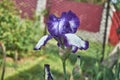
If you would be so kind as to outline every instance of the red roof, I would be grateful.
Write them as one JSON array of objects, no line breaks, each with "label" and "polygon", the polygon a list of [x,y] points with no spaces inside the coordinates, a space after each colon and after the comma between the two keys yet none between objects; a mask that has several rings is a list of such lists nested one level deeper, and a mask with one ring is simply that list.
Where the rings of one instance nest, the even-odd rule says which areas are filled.
[{"label": "red roof", "polygon": [[49,7],[49,11],[50,15],[51,13],[56,15],[59,16],[60,16],[62,12],[65,12],[70,10],[72,11],[79,17],[81,25],[80,25],[79,29],[80,29],[92,32],[98,32],[99,30],[100,24],[102,13],[103,7],[101,5],[97,5],[85,3],[76,2],[72,1],[62,0],[48,0],[47,7]]}]

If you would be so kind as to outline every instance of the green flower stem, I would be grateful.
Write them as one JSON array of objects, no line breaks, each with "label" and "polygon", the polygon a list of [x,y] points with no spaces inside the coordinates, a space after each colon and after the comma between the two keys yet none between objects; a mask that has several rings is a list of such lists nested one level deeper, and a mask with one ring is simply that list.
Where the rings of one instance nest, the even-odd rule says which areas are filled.
[{"label": "green flower stem", "polygon": [[63,68],[64,76],[65,80],[67,80],[67,76],[66,69],[66,60],[62,60]]}]

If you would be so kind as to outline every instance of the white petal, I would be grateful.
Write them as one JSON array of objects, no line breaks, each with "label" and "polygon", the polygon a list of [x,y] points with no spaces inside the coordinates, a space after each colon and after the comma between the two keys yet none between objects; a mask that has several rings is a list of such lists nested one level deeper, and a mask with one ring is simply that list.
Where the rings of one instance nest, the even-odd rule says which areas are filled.
[{"label": "white petal", "polygon": [[81,38],[74,34],[70,33],[66,34],[65,35],[65,40],[64,38],[65,42],[64,40],[65,44],[65,45],[70,46],[75,46],[79,48],[79,49],[83,49],[86,50],[87,49],[89,45],[88,41],[85,41],[81,39]]},{"label": "white petal", "polygon": [[53,37],[50,35],[46,35],[41,38],[40,39],[36,45],[34,49],[34,50],[38,50],[48,42],[48,40],[49,40]]}]

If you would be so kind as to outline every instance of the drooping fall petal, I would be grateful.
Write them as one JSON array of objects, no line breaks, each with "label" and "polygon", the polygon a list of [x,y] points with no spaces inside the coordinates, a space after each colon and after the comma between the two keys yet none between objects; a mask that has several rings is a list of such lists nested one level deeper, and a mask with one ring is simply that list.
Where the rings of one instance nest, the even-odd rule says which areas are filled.
[{"label": "drooping fall petal", "polygon": [[42,37],[38,42],[34,48],[34,50],[38,50],[48,42],[48,40],[49,40],[53,37],[50,35],[46,35]]},{"label": "drooping fall petal", "polygon": [[81,39],[81,38],[74,34],[70,33],[66,34],[64,36],[64,42],[65,46],[75,46],[82,50],[86,50],[87,49],[89,45],[88,41],[85,41]]}]

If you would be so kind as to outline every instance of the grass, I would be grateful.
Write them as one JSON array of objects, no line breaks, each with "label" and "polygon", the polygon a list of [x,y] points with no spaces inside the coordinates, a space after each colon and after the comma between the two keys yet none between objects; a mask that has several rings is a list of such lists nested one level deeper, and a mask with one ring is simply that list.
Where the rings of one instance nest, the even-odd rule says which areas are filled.
[{"label": "grass", "polygon": [[[44,80],[44,64],[50,64],[51,71],[55,78],[55,80],[64,80],[63,76],[62,63],[60,59],[58,54],[58,50],[55,40],[51,40],[46,46],[46,48],[42,48],[45,50],[37,51],[33,51],[33,53],[34,55],[30,57],[24,58],[19,61],[18,62],[17,66],[14,65],[16,64],[12,61],[7,61],[7,66],[5,76],[5,80]],[[81,55],[82,56],[81,59],[84,60],[87,67],[85,68],[89,68],[92,67],[95,62],[95,61],[99,60],[101,55],[102,45],[100,43],[90,42],[90,47],[89,49],[85,51],[80,51],[80,49],[77,53],[77,55]],[[67,72],[69,77],[71,72],[71,71],[73,67],[73,66],[70,60],[67,60]],[[111,51],[112,47],[109,45],[107,45],[105,54],[106,54],[107,57],[107,54]]]}]

